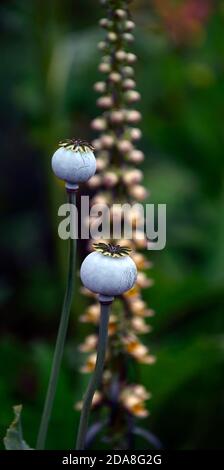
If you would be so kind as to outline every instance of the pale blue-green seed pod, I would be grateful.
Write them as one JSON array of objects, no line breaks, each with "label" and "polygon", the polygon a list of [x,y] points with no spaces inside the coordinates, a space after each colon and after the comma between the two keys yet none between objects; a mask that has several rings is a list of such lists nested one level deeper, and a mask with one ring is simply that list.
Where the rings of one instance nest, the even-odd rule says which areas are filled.
[{"label": "pale blue-green seed pod", "polygon": [[136,281],[137,275],[137,269],[135,264],[128,254],[117,255],[112,253],[106,254],[98,251],[93,252],[86,257],[81,266],[80,276],[84,286],[93,292],[105,296],[111,297],[120,295],[132,288]]},{"label": "pale blue-green seed pod", "polygon": [[52,167],[53,171],[57,177],[65,181],[67,189],[76,189],[79,183],[83,183],[87,181],[95,174],[96,170],[96,160],[93,151],[93,147],[85,141],[77,140],[66,140],[68,141],[60,142],[58,150],[54,154],[52,158]]}]

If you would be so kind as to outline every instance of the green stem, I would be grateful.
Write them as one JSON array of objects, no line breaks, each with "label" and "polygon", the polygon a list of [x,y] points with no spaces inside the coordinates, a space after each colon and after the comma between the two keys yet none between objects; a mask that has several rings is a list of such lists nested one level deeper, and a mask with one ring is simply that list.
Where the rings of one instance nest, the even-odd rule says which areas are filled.
[{"label": "green stem", "polygon": [[101,381],[103,372],[107,344],[108,334],[108,328],[110,308],[111,303],[101,303],[101,309],[99,330],[99,334],[97,352],[97,357],[95,369],[93,374],[91,378],[84,398],[79,427],[77,440],[76,445],[76,450],[83,450],[85,447],[85,439],[88,426],[88,421],[92,402],[94,394],[98,387]]},{"label": "green stem", "polygon": [[[74,283],[76,256],[76,239],[70,238],[69,261],[67,284],[59,327],[58,332],[54,354],[50,376],[43,412],[38,435],[36,448],[40,450],[44,449],[48,430],[49,423],[52,411],[61,364],[64,350],[64,346],[67,332],[70,312],[72,302]],[[76,193],[74,191],[68,193],[68,203],[76,205]]]}]

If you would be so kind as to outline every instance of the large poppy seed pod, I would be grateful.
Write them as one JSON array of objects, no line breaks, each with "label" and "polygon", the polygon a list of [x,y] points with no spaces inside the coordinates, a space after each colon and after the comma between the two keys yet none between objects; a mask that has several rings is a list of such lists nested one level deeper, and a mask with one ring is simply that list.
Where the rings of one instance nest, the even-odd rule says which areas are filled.
[{"label": "large poppy seed pod", "polygon": [[97,250],[93,252],[86,257],[81,266],[81,272],[80,270],[81,279],[85,287],[94,292],[100,294],[101,297],[112,297],[120,295],[133,287],[137,277],[137,269],[135,264],[129,255],[130,249],[118,245],[116,246],[109,244],[99,243],[92,246]]},{"label": "large poppy seed pod", "polygon": [[86,141],[70,139],[59,143],[59,148],[54,154],[52,158],[52,167],[53,171],[57,177],[65,181],[67,189],[77,189],[79,184],[87,181],[95,174],[96,170],[96,160],[93,151],[95,148]]}]

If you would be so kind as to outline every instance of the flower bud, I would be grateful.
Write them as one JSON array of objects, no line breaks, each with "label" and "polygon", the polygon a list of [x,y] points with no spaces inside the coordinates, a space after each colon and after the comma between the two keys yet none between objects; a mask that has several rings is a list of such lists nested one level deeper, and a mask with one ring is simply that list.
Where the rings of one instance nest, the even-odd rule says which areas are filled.
[{"label": "flower bud", "polygon": [[132,143],[128,140],[120,140],[117,145],[118,149],[123,153],[127,153],[131,151],[133,147]]},{"label": "flower bud", "polygon": [[96,174],[95,174],[88,182],[87,184],[90,189],[94,189],[98,188],[101,184],[101,179],[100,175]]},{"label": "flower bud", "polygon": [[132,64],[136,62],[137,58],[138,57],[134,54],[129,52],[128,54],[127,52],[126,59],[129,64]]},{"label": "flower bud", "polygon": [[104,176],[103,181],[104,185],[108,188],[114,187],[118,182],[118,178],[117,174],[111,171],[109,171],[104,174]]},{"label": "flower bud", "polygon": [[133,185],[129,190],[131,196],[139,201],[143,201],[147,198],[148,194],[148,192],[144,186],[138,185]]},{"label": "flower bud", "polygon": [[97,335],[93,334],[91,334],[85,338],[85,342],[79,346],[79,350],[82,352],[90,352],[95,350],[97,345],[98,339]]},{"label": "flower bud", "polygon": [[80,368],[80,371],[84,373],[89,373],[94,371],[97,357],[97,355],[96,353],[92,353],[92,354],[88,356],[86,364]]},{"label": "flower bud", "polygon": [[108,63],[103,62],[101,63],[100,63],[98,68],[101,73],[109,73],[111,70],[111,65]]},{"label": "flower bud", "polygon": [[135,141],[135,140],[139,140],[141,138],[142,134],[141,130],[137,128],[131,128],[129,132],[131,139]]},{"label": "flower bud", "polygon": [[127,122],[135,124],[136,123],[140,121],[142,117],[140,112],[136,110],[128,110],[126,113],[126,118]]},{"label": "flower bud", "polygon": [[126,66],[122,68],[123,72],[123,75],[124,73],[125,77],[132,77],[134,74],[134,69],[130,66]]},{"label": "flower bud", "polygon": [[135,28],[135,24],[134,22],[130,20],[126,20],[125,23],[125,28],[127,31],[131,31]]},{"label": "flower bud", "polygon": [[122,84],[123,88],[129,90],[133,88],[135,88],[136,84],[136,83],[133,79],[129,78],[126,78],[123,82]]},{"label": "flower bud", "polygon": [[125,98],[128,103],[131,103],[139,101],[141,97],[140,93],[134,90],[128,90],[125,94]]},{"label": "flower bud", "polygon": [[122,62],[122,61],[126,60],[127,53],[123,50],[122,49],[117,51],[116,50],[115,56],[117,60]]},{"label": "flower bud", "polygon": [[117,39],[117,34],[115,32],[111,31],[107,34],[108,41],[109,40],[111,42],[115,42]]},{"label": "flower bud", "polygon": [[99,25],[103,28],[107,28],[108,26],[109,21],[108,20],[107,18],[103,18],[99,20]]},{"label": "flower bud", "polygon": [[133,313],[142,317],[143,315],[144,317],[144,311],[146,307],[146,303],[140,298],[136,298],[138,299],[131,300],[130,304],[130,308]]},{"label": "flower bud", "polygon": [[132,326],[136,332],[137,333],[142,334],[147,333],[151,331],[151,327],[145,323],[144,319],[140,317],[136,316],[137,317],[132,318],[132,321],[131,319]]},{"label": "flower bud", "polygon": [[106,90],[106,83],[102,81],[100,82],[101,81],[97,82],[94,85],[94,90],[99,93],[104,93]]},{"label": "flower bud", "polygon": [[129,43],[134,41],[134,36],[130,33],[126,32],[128,33],[124,33],[123,35],[123,39],[128,42],[129,42]]},{"label": "flower bud", "polygon": [[144,155],[142,151],[135,149],[131,151],[128,157],[128,159],[130,162],[137,163],[141,163],[144,159]]},{"label": "flower bud", "polygon": [[112,107],[113,103],[113,100],[111,96],[103,96],[97,99],[97,106],[101,107],[106,109]]},{"label": "flower bud", "polygon": [[107,125],[106,120],[103,118],[95,118],[91,123],[91,128],[96,131],[102,131],[106,129]]},{"label": "flower bud", "polygon": [[111,148],[114,144],[114,139],[111,135],[107,134],[103,134],[100,139],[102,146],[102,147],[107,149]]},{"label": "flower bud", "polygon": [[109,76],[110,80],[115,83],[119,83],[121,81],[122,77],[120,73],[116,72],[112,72]]},{"label": "flower bud", "polygon": [[119,124],[123,122],[124,120],[124,111],[120,110],[115,110],[110,113],[110,120],[112,123]]},{"label": "flower bud", "polygon": [[127,14],[125,10],[120,9],[116,9],[115,11],[115,15],[119,18],[122,19],[126,18]]},{"label": "flower bud", "polygon": [[143,179],[143,175],[142,171],[141,171],[137,169],[133,169],[128,171],[123,174],[123,181],[128,185],[130,185],[138,183]]}]

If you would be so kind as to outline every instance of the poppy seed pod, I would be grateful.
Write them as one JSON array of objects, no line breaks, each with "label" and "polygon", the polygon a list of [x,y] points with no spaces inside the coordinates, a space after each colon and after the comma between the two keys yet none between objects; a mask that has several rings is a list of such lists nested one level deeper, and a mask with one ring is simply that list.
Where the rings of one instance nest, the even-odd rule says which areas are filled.
[{"label": "poppy seed pod", "polygon": [[77,189],[79,183],[85,182],[89,180],[95,173],[96,169],[96,160],[93,151],[94,147],[85,141],[79,140],[70,139],[59,143],[59,148],[54,154],[52,158],[52,167],[53,171],[57,177],[65,181],[67,189]]},{"label": "poppy seed pod", "polygon": [[97,250],[88,255],[82,263],[80,273],[81,279],[85,287],[94,292],[106,297],[113,297],[121,294],[131,289],[133,286],[137,278],[137,269],[135,264],[129,255],[130,249],[119,245],[115,246],[110,244],[99,243],[92,246]]}]

